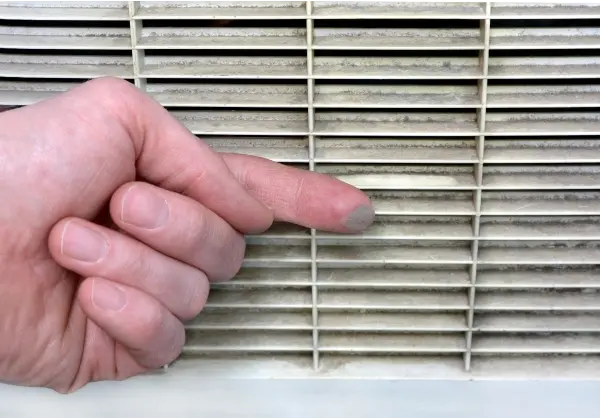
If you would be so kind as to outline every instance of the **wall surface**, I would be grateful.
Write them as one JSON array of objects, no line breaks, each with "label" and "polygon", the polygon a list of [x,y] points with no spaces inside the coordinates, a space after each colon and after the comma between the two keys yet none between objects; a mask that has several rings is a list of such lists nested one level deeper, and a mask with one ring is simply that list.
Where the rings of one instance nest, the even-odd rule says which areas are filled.
[{"label": "wall surface", "polygon": [[346,418],[375,416],[379,418],[390,417],[431,418],[445,417],[476,418],[597,418],[600,407],[600,382],[478,381],[422,381],[306,380],[227,380],[223,379],[201,380],[185,374],[168,373],[163,375],[146,376],[119,383],[97,383],[71,395],[60,395],[45,390],[0,386],[0,417],[13,418],[81,418],[93,418],[141,416],[145,418],[162,417],[250,417],[273,418],[342,417]]}]

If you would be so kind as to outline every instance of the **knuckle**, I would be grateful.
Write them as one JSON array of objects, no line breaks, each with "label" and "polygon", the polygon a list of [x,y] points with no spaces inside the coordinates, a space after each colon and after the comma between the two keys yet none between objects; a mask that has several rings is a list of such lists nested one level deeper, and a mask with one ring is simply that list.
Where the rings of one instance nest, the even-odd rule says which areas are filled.
[{"label": "knuckle", "polygon": [[[153,256],[152,251],[140,245],[126,247],[129,249],[129,255],[123,261],[123,263],[119,270],[126,272],[129,278],[143,278],[145,284],[152,287],[155,286],[160,278],[158,275],[160,271],[156,267],[156,263]],[[127,284],[137,287],[135,281],[131,281]]]},{"label": "knuckle", "polygon": [[180,245],[185,249],[184,255],[195,265],[195,262],[198,255],[197,250],[199,248],[210,238],[211,226],[207,219],[206,214],[204,210],[194,210],[188,215],[178,217],[180,223],[181,240],[178,240]]},{"label": "knuckle", "polygon": [[223,241],[223,245],[220,250],[220,259],[225,261],[226,266],[224,276],[214,279],[221,281],[229,280],[236,276],[243,264],[246,247],[246,241],[242,235],[234,231],[231,231],[232,236],[228,239]]},{"label": "knuckle", "polygon": [[184,320],[190,320],[196,317],[203,309],[206,304],[209,291],[209,285],[208,280],[205,274],[198,270],[196,270],[196,274],[190,280],[191,284],[189,285],[182,304],[182,310],[180,317]]},{"label": "knuckle", "polygon": [[185,171],[181,174],[182,182],[184,185],[182,193],[185,195],[192,195],[192,192],[198,185],[203,183],[209,171],[204,167],[191,166]]},{"label": "knuckle", "polygon": [[179,323],[171,329],[167,339],[163,339],[158,343],[153,344],[146,349],[131,350],[136,358],[141,361],[142,364],[150,368],[159,368],[172,362],[178,358],[182,351],[185,343],[185,332],[183,324]]},{"label": "knuckle", "polygon": [[142,315],[137,323],[137,335],[140,341],[142,341],[148,344],[155,344],[158,339],[162,336],[165,331],[164,322],[164,314],[159,306],[153,306],[152,309],[148,309],[143,316]]},{"label": "knuckle", "polygon": [[225,281],[234,277],[242,266],[246,247],[245,238],[224,221],[216,216],[212,216],[211,211],[195,211],[194,216],[189,216],[189,222],[184,227],[185,237],[180,241],[183,245],[185,257],[188,263],[197,268],[203,270],[211,281]]},{"label": "knuckle", "polygon": [[171,346],[169,348],[167,358],[165,364],[169,363],[177,359],[182,352],[183,348],[185,344],[186,338],[185,330],[183,326],[179,326],[174,334],[174,338],[173,338]]},{"label": "knuckle", "polygon": [[102,77],[96,78],[85,83],[87,87],[94,92],[103,96],[114,97],[114,95],[129,94],[135,92],[135,87],[129,82],[123,79],[115,77],[106,76]]},{"label": "knuckle", "polygon": [[159,365],[159,367],[170,363],[177,359],[182,352],[186,337],[184,328],[181,323],[177,323],[171,331],[169,339],[165,343],[162,348],[157,354],[158,359],[154,363]]},{"label": "knuckle", "polygon": [[129,114],[130,103],[134,102],[136,97],[140,94],[138,89],[128,81],[114,77],[101,77],[89,81],[84,84],[85,88],[82,95],[88,100],[104,109],[105,112],[114,116],[119,120]]},{"label": "knuckle", "polygon": [[292,202],[293,207],[291,208],[293,212],[296,216],[300,214],[302,206],[302,204],[305,200],[307,190],[304,183],[305,179],[302,176],[296,183],[294,190],[295,190],[294,194],[294,198]]}]

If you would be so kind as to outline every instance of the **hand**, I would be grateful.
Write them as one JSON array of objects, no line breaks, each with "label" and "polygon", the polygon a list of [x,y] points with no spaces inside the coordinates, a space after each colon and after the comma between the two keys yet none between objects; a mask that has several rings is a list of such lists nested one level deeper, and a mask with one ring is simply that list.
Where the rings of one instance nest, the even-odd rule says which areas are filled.
[{"label": "hand", "polygon": [[185,337],[182,322],[196,316],[205,304],[211,280],[225,280],[235,276],[241,265],[246,245],[242,234],[264,232],[274,220],[343,233],[362,230],[374,220],[369,198],[355,188],[323,175],[288,168],[261,158],[215,153],[168,114],[163,108],[125,81],[107,78],[94,80],[52,99],[31,106],[0,113],[0,381],[22,385],[49,387],[63,393],[73,391],[92,381],[124,379],[169,363],[179,355]]}]

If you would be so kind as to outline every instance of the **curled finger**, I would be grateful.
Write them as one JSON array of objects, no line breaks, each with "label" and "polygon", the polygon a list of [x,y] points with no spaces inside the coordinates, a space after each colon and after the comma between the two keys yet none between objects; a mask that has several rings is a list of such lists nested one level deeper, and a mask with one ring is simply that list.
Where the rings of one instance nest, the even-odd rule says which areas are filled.
[{"label": "curled finger", "polygon": [[202,270],[211,281],[221,281],[231,279],[238,271],[242,265],[246,244],[243,236],[216,214],[193,199],[143,182],[132,182],[124,185],[113,194],[110,206],[111,216],[116,225],[138,240],[145,243],[159,252]]},{"label": "curled finger", "polygon": [[204,306],[209,290],[209,285],[206,275],[200,270],[160,253],[129,236],[78,218],[68,218],[59,222],[50,233],[49,246],[51,253],[58,264],[84,277],[102,277],[117,283],[137,289],[154,298],[174,314],[185,321],[196,316]]},{"label": "curled finger", "polygon": [[131,287],[102,278],[95,277],[86,279],[81,285],[78,295],[79,302],[83,310],[91,320],[117,342],[126,347],[129,353],[140,366],[149,369],[158,368],[175,360],[179,355],[185,342],[185,331],[182,323],[161,304],[153,298],[145,293]]}]

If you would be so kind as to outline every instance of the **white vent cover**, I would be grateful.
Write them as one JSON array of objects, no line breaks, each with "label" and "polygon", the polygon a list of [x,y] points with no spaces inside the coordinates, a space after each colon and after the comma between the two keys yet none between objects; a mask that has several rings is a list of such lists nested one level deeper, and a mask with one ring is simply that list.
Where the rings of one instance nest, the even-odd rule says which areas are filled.
[{"label": "white vent cover", "polygon": [[189,325],[184,356],[166,374],[183,369],[202,376],[386,378],[416,379],[599,378],[600,370],[600,192],[600,4],[328,2],[141,2],[3,2],[0,6],[0,105],[26,105],[49,97],[93,77],[110,75],[127,79],[156,98],[195,133],[217,149],[254,154],[318,172],[329,173],[366,190],[373,199],[378,215],[376,224],[361,236],[339,236],[280,225],[262,236],[250,237],[246,266],[234,281],[215,286],[207,309]]}]

